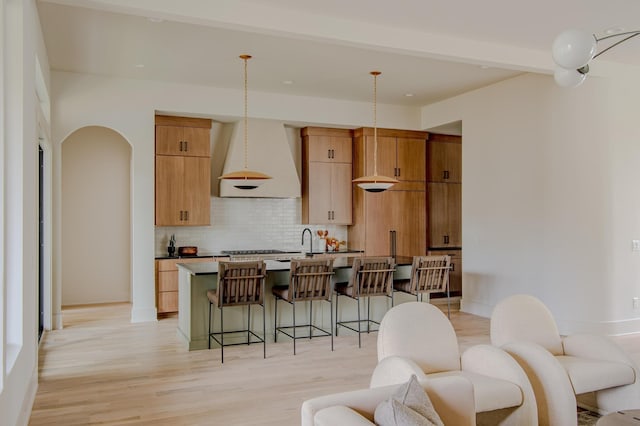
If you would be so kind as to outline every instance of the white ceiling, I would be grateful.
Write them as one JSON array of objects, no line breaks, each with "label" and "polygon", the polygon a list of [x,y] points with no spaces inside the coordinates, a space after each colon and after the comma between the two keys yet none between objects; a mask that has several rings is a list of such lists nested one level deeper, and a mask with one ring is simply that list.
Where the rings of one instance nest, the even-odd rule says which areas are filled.
[{"label": "white ceiling", "polygon": [[[147,79],[240,89],[243,83],[241,53],[255,56],[249,63],[249,90],[366,101],[372,100],[372,81],[368,71],[379,70],[378,101],[382,103],[416,106],[428,104],[526,72],[551,73],[550,45],[556,35],[564,29],[575,27],[599,33],[611,28],[640,29],[640,0],[541,0],[530,2],[507,0],[459,1],[411,0],[113,0],[39,0],[38,7],[51,69],[141,79]],[[597,59],[640,65],[640,40],[633,40]]]}]

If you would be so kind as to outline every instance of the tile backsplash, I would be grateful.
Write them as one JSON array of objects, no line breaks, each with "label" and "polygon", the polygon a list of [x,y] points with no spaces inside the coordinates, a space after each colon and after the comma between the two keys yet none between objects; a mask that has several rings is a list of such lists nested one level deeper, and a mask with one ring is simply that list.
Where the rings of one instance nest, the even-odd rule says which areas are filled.
[{"label": "tile backsplash", "polygon": [[257,198],[225,198],[211,197],[211,226],[189,227],[155,227],[155,256],[163,256],[167,254],[166,248],[172,233],[176,235],[176,246],[197,246],[199,253],[219,252],[223,250],[268,249],[276,249],[290,251],[307,251],[309,246],[308,236],[305,236],[305,244],[301,246],[301,235],[304,228],[310,228],[314,236],[314,250],[318,250],[319,246],[316,230],[325,229],[329,231],[329,235],[347,241],[347,226],[337,225],[309,225],[301,224],[301,199]]}]

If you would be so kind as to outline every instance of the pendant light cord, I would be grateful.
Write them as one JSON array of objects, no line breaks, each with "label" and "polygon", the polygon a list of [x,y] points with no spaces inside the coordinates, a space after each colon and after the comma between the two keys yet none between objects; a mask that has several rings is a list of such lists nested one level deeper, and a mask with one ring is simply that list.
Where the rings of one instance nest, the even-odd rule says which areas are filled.
[{"label": "pendant light cord", "polygon": [[377,169],[377,147],[378,143],[377,138],[377,76],[381,73],[378,71],[372,71],[371,73],[374,78],[374,87],[373,92],[374,96],[373,111],[374,118],[373,122],[374,126],[374,176],[378,176]]},{"label": "pendant light cord", "polygon": [[244,169],[247,170],[248,168],[248,111],[247,107],[248,103],[248,96],[247,92],[248,80],[247,61],[252,57],[248,55],[242,55],[241,57],[244,61]]}]

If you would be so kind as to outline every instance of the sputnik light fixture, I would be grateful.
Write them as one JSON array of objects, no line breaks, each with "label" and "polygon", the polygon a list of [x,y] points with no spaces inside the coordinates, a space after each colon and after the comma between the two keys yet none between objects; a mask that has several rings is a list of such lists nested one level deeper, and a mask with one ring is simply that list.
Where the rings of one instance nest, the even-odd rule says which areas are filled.
[{"label": "sputnik light fixture", "polygon": [[218,178],[229,182],[236,188],[246,190],[254,189],[272,177],[263,173],[249,170],[248,167],[248,116],[247,112],[248,98],[247,91],[248,83],[247,62],[252,56],[244,54],[239,56],[244,62],[244,169],[228,173],[221,176]]},{"label": "sputnik light fixture", "polygon": [[374,98],[373,105],[373,114],[374,118],[373,122],[374,138],[374,150],[373,154],[374,166],[373,175],[365,176],[354,179],[353,182],[366,191],[371,192],[382,192],[399,182],[394,178],[378,175],[377,170],[377,146],[378,142],[377,137],[377,77],[382,73],[379,71],[371,71],[370,74],[374,77],[373,98]]},{"label": "sputnik light fixture", "polygon": [[[557,65],[554,75],[554,79],[559,86],[566,87],[576,87],[583,83],[589,71],[589,63],[594,59],[618,45],[630,39],[640,35],[640,30],[624,31],[614,33],[599,37],[582,30],[571,29],[563,32],[557,36],[552,45],[552,55],[554,60]],[[623,37],[607,47],[597,53],[597,44],[602,41],[613,39]]]}]

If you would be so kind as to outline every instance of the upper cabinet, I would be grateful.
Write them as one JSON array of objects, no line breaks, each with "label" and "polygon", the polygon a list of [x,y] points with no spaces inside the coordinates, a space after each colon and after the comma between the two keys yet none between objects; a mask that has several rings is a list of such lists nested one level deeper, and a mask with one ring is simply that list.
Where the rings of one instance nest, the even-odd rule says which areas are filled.
[{"label": "upper cabinet", "polygon": [[210,179],[211,175],[210,136],[211,120],[166,116],[156,116],[155,197],[155,226],[210,225]]},{"label": "upper cabinet", "polygon": [[462,151],[461,137],[436,134],[432,134],[429,141],[429,153],[428,182],[461,183],[462,179],[462,163],[461,159]]},{"label": "upper cabinet", "polygon": [[354,135],[363,147],[357,146],[356,150],[360,152],[364,151],[364,160],[366,164],[365,175],[374,175],[374,155],[377,155],[377,174],[395,178],[402,182],[426,182],[426,146],[427,132],[422,132],[386,129],[377,129],[377,152],[374,148],[374,133],[372,128],[362,128],[354,131]]},{"label": "upper cabinet", "polygon": [[302,224],[328,224],[347,225],[352,222],[352,131],[344,129],[306,127],[301,130],[302,144]]}]

